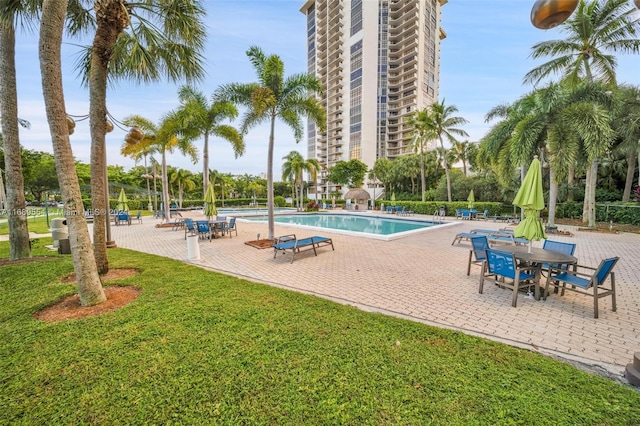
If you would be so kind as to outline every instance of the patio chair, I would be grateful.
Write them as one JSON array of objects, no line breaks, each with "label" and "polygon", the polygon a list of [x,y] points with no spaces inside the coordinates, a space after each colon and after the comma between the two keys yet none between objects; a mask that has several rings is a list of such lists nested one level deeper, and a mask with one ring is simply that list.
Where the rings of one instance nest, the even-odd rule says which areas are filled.
[{"label": "patio chair", "polygon": [[116,217],[116,225],[119,225],[121,221],[122,222],[126,222],[129,225],[131,225],[131,218],[129,214],[125,212],[120,212]]},{"label": "patio chair", "polygon": [[231,232],[235,232],[237,237],[236,217],[231,217],[229,223],[227,224],[222,224],[222,225],[221,229],[223,234],[228,233],[231,239]]},{"label": "patio chair", "polygon": [[[564,295],[565,290],[573,291],[579,294],[585,295],[593,298],[594,308],[594,318],[598,318],[598,300],[603,297],[612,296],[612,311],[616,312],[615,276],[612,271],[620,257],[613,257],[601,261],[599,266],[596,268],[580,265],[576,265],[576,271],[565,269],[551,267],[547,279],[544,295],[545,300],[549,286],[552,281],[555,288],[562,286],[561,296]],[[611,276],[609,288],[603,286],[608,276]],[[566,287],[568,283],[571,287]],[[592,288],[592,292],[588,291]]]},{"label": "patio chair", "polygon": [[480,220],[478,219],[488,220],[489,216],[489,210],[487,209],[485,209],[484,212],[480,212],[476,214],[476,219]]},{"label": "patio chair", "polygon": [[208,222],[209,221],[196,221],[197,230],[198,236],[199,234],[200,239],[208,239],[211,241],[213,236],[212,233],[211,228]]},{"label": "patio chair", "polygon": [[307,250],[313,250],[315,256],[317,256],[317,248],[324,246],[330,245],[333,251],[334,249],[332,239],[327,237],[317,236],[301,239],[296,238],[295,234],[280,236],[273,246],[274,250],[274,259],[280,250],[284,255],[288,249],[292,252],[291,264],[293,262],[296,252]]},{"label": "patio chair", "polygon": [[[551,250],[568,254],[573,255],[576,247],[576,243],[568,243],[552,240],[546,239],[543,244],[543,250]],[[560,267],[557,265],[549,265],[548,263],[544,263],[540,266],[542,270],[549,270],[550,266],[555,268]],[[560,265],[561,269],[567,269],[567,264]]]},{"label": "patio chair", "polygon": [[185,235],[184,239],[186,240],[188,232],[191,235],[198,235],[198,230],[196,226],[191,218],[185,218],[183,222],[184,224]]},{"label": "patio chair", "polygon": [[462,211],[462,215],[461,219],[464,220],[471,220],[471,211],[468,209],[463,209]]},{"label": "patio chair", "polygon": [[396,209],[396,213],[399,217],[400,216],[404,215],[404,207],[402,206],[397,206]]},{"label": "patio chair", "polygon": [[470,269],[472,264],[483,266],[486,259],[486,249],[490,248],[487,237],[483,235],[478,235],[480,236],[471,237],[471,241],[472,247],[469,254],[469,259],[467,271],[467,276],[471,275],[470,274]]},{"label": "patio chair", "polygon": [[535,274],[527,272],[527,269],[518,267],[515,257],[512,253],[491,249],[485,249],[487,259],[485,260],[480,280],[479,293],[483,293],[484,282],[487,281],[493,282],[497,285],[504,288],[512,289],[513,293],[512,300],[512,306],[516,307],[517,301],[517,297],[519,290],[535,285]]},{"label": "patio chair", "polygon": [[455,216],[456,219],[462,219],[463,217],[463,213],[462,209],[456,209]]},{"label": "patio chair", "polygon": [[138,223],[142,223],[142,220],[141,211],[138,211],[138,212],[135,218],[138,222]]}]

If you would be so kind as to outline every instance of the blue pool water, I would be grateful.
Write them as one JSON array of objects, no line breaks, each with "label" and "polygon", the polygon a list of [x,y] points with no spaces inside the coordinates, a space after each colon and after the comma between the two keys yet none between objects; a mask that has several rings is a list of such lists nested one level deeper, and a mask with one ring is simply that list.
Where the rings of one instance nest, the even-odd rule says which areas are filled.
[{"label": "blue pool water", "polygon": [[[231,216],[236,215],[267,215],[267,208],[217,208],[218,215],[229,215]],[[275,214],[296,212],[296,208],[275,208],[274,211]]]},{"label": "blue pool water", "polygon": [[[320,213],[314,214],[279,215],[274,217],[274,222],[296,227],[317,229],[318,228],[331,229],[332,232],[363,236],[386,240],[391,240],[429,229],[435,226],[444,226],[437,223],[427,221],[371,216],[343,214],[327,214]],[[266,216],[245,217],[244,220],[266,222]]]}]

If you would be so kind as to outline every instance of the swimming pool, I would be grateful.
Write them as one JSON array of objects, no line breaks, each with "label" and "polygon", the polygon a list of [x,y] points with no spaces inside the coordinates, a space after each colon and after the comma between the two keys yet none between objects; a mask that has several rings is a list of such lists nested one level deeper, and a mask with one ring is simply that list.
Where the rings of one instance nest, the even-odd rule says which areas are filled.
[{"label": "swimming pool", "polygon": [[[328,229],[336,233],[386,240],[392,240],[432,229],[455,224],[455,223],[442,224],[433,222],[413,219],[390,218],[378,216],[370,216],[363,214],[314,213],[310,214],[279,215],[274,217],[274,222],[284,225],[317,230],[322,229]],[[267,216],[244,217],[243,220],[255,222],[267,222]]]},{"label": "swimming pool", "polygon": [[[247,215],[266,215],[268,212],[266,208],[237,208],[217,208],[218,215],[242,216]],[[274,214],[290,213],[298,211],[294,208],[274,208]]]}]

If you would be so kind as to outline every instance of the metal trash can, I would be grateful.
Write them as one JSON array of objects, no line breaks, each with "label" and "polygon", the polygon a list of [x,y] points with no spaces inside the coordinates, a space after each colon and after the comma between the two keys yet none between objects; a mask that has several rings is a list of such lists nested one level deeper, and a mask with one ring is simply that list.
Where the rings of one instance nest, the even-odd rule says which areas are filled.
[{"label": "metal trash can", "polygon": [[199,235],[188,235],[187,238],[187,260],[200,260],[199,239]]},{"label": "metal trash can", "polygon": [[59,242],[58,253],[61,254],[71,254],[70,245],[70,240],[67,238],[63,239],[60,239]]},{"label": "metal trash can", "polygon": [[67,222],[66,218],[53,218],[51,222],[51,229],[52,233],[53,247],[55,248],[59,247],[59,241],[63,239],[68,239],[69,236]]}]

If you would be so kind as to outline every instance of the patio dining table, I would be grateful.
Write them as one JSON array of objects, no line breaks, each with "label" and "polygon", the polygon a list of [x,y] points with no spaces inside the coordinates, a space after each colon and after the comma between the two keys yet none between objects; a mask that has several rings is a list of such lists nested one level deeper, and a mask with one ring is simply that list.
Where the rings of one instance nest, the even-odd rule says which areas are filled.
[{"label": "patio dining table", "polygon": [[577,264],[577,259],[575,256],[556,251],[539,248],[532,248],[529,253],[529,247],[520,245],[513,245],[511,246],[501,246],[499,250],[502,251],[512,253],[518,262],[526,264],[531,266],[535,273],[535,279],[534,293],[536,301],[540,299],[540,281],[542,266],[543,264],[560,265],[573,265]]},{"label": "patio dining table", "polygon": [[224,229],[222,225],[226,224],[227,223],[226,219],[210,219],[208,222],[210,227],[212,231],[211,234],[213,238],[217,238],[217,231],[221,231],[220,232],[223,237],[224,233]]}]

